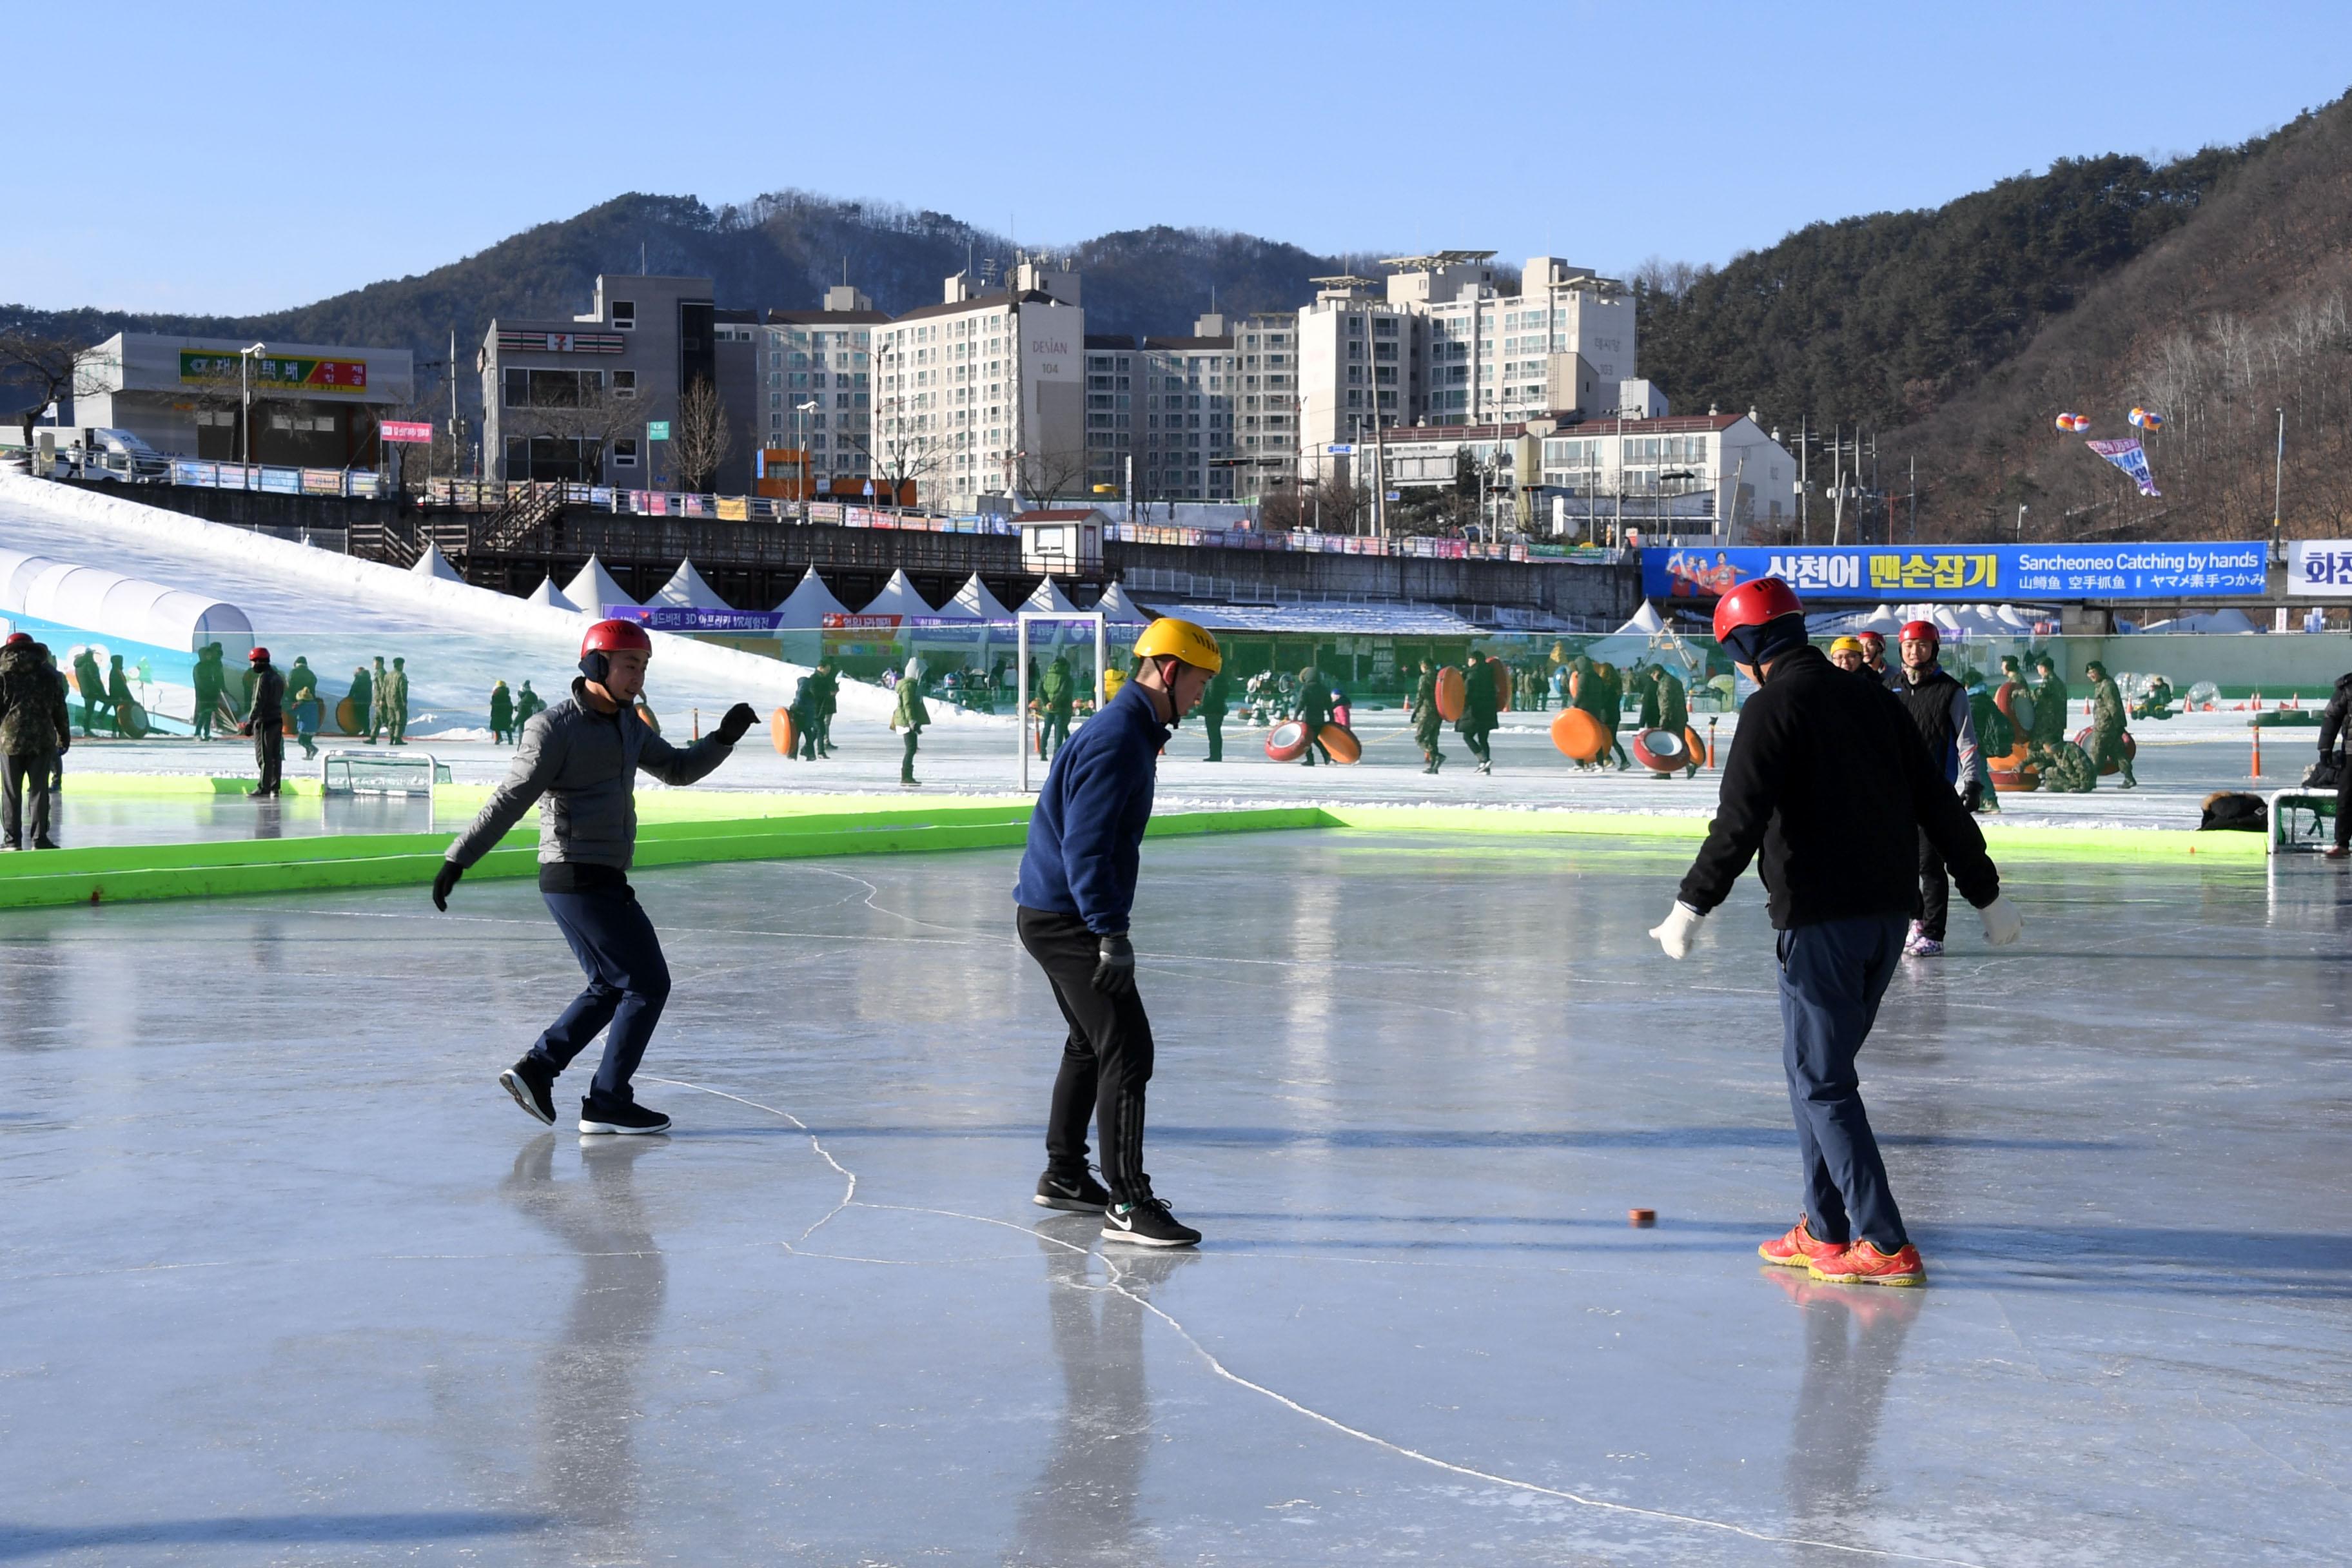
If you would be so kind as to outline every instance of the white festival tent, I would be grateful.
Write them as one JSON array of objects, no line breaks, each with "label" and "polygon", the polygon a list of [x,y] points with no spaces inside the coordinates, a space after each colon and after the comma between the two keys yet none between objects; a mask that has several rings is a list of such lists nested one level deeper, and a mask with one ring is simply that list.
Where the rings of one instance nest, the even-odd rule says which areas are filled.
[{"label": "white festival tent", "polygon": [[1684,637],[1671,629],[1657,610],[1645,600],[1633,616],[1614,632],[1582,647],[1581,653],[1597,662],[1607,662],[1627,669],[1643,662],[1680,663],[1686,670],[1702,668],[1705,660]]},{"label": "white festival tent", "polygon": [[648,606],[665,606],[703,609],[729,609],[732,608],[701,576],[689,559],[684,559],[673,576],[646,602]]},{"label": "white festival tent", "polygon": [[940,607],[937,613],[941,616],[958,619],[993,622],[1013,620],[1013,614],[992,595],[976,572],[958,591],[952,599]]},{"label": "white festival tent", "polygon": [[1083,614],[1062,592],[1050,575],[1042,580],[1037,589],[1023,602],[1021,609],[1034,613],[1075,615]]},{"label": "white festival tent", "polygon": [[409,570],[416,575],[453,582],[464,582],[463,575],[447,562],[436,544],[428,543],[425,551]]},{"label": "white festival tent", "polygon": [[1115,581],[1102,594],[1096,606],[1097,610],[1105,616],[1107,622],[1113,625],[1149,625],[1151,618],[1141,612],[1126,594],[1122,585]]},{"label": "white festival tent", "polygon": [[637,602],[625,594],[593,553],[578,574],[562,590],[562,595],[582,611],[601,616],[607,606],[635,606]]},{"label": "white festival tent", "polygon": [[791,594],[774,607],[780,617],[779,630],[805,630],[821,628],[824,615],[846,615],[848,610],[828,589],[814,567],[811,566]]},{"label": "white festival tent", "polygon": [[882,591],[857,613],[863,616],[931,616],[938,613],[912,587],[903,570],[894,571]]},{"label": "white festival tent", "polygon": [[553,583],[551,575],[543,577],[541,584],[526,597],[526,603],[575,613],[579,608]]}]

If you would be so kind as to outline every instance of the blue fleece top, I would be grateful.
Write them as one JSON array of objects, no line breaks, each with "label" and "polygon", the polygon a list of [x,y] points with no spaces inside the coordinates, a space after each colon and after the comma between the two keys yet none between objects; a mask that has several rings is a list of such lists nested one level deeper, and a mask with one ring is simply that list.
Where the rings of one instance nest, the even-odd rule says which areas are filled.
[{"label": "blue fleece top", "polygon": [[1138,875],[1140,842],[1152,809],[1157,758],[1172,731],[1157,716],[1150,692],[1132,679],[1057,752],[1029,825],[1026,846],[1013,893],[1016,904],[1036,910],[1078,916],[1097,935],[1127,932]]}]

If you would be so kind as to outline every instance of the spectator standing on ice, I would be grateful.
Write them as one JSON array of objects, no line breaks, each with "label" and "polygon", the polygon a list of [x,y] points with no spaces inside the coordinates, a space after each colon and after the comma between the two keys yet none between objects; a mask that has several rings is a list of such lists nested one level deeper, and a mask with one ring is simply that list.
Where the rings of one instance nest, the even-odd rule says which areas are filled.
[{"label": "spectator standing on ice", "polygon": [[27,817],[34,849],[58,848],[51,836],[52,786],[58,758],[71,746],[70,716],[47,647],[23,632],[16,632],[0,647],[0,837],[8,851],[22,849]]},{"label": "spectator standing on ice", "polygon": [[789,754],[793,760],[818,760],[818,724],[820,674],[814,671],[796,682],[793,697],[786,710],[793,722],[794,738],[793,750]]},{"label": "spectator standing on ice", "polygon": [[[385,726],[384,689],[388,675],[383,658],[379,656],[373,659],[373,669],[365,675],[364,684],[370,695],[370,704],[360,710],[367,725],[366,744],[377,744]],[[356,701],[362,683],[355,679],[353,695]]]},{"label": "spectator standing on ice", "polygon": [[919,658],[909,658],[896,691],[896,707],[889,727],[904,731],[904,750],[902,758],[901,784],[906,787],[919,787],[919,781],[914,776],[914,761],[918,752],[919,731],[931,721],[921,691],[922,665]]},{"label": "spectator standing on ice", "polygon": [[91,736],[100,713],[108,709],[104,683],[95,655],[89,647],[84,646],[72,656],[73,684],[82,700],[84,737]]},{"label": "spectator standing on ice", "polygon": [[315,736],[319,726],[320,708],[317,689],[317,678],[304,656],[298,656],[288,673],[285,699],[287,710],[291,719],[297,741],[308,760],[316,757]]},{"label": "spectator standing on ice", "polygon": [[1298,758],[1302,765],[1315,765],[1318,756],[1327,763],[1331,760],[1329,752],[1321,742],[1320,731],[1331,719],[1330,689],[1328,681],[1317,668],[1310,666],[1300,670],[1297,703],[1297,719],[1304,728],[1307,741]]},{"label": "spectator standing on ice", "polygon": [[2021,928],[1975,825],[1895,700],[1836,671],[1807,640],[1801,601],[1783,581],[1767,577],[1738,586],[1717,602],[1715,636],[1758,690],[1744,706],[1724,773],[1717,815],[1666,919],[1651,932],[1673,959],[1687,957],[1698,928],[1759,853],[1777,946],[1786,1073],[1802,1164],[1802,1213],[1790,1232],[1759,1247],[1768,1263],[1807,1267],[1817,1280],[1917,1286],[1926,1273],[1903,1224],[1859,1090],[1854,1064],[1899,959],[1916,894],[1917,837],[1924,829],[1983,919],[1990,943],[2015,942]]},{"label": "spectator standing on ice", "polygon": [[2123,789],[2135,788],[2137,783],[2132,761],[2124,744],[2126,721],[2126,706],[2119,688],[2101,660],[2094,659],[2085,664],[2085,674],[2092,681],[2093,742],[2090,751],[2095,770],[2103,774],[2111,765],[2121,771]]},{"label": "spectator standing on ice", "polygon": [[839,675],[833,661],[828,658],[820,660],[815,668],[816,683],[815,690],[814,757],[829,757],[835,749],[831,741],[831,725],[837,710]]},{"label": "spectator standing on ice", "polygon": [[1076,684],[1066,658],[1058,653],[1047,663],[1034,689],[1042,718],[1037,741],[1039,756],[1050,760],[1069,739],[1071,719],[1076,694]]},{"label": "spectator standing on ice", "polygon": [[509,743],[512,741],[515,723],[513,698],[505,681],[501,679],[495,683],[488,700],[488,718],[494,745]]},{"label": "spectator standing on ice", "polygon": [[545,710],[546,704],[533,690],[530,682],[527,679],[521,684],[516,700],[515,717],[518,727],[527,723],[531,717]]},{"label": "spectator standing on ice", "polygon": [[[1014,892],[1017,938],[1047,975],[1067,1029],[1046,1135],[1048,1163],[1034,1196],[1042,1207],[1103,1215],[1105,1239],[1163,1247],[1197,1245],[1202,1233],[1176,1222],[1166,1202],[1155,1195],[1141,1160],[1147,1090],[1155,1056],[1151,1027],[1137,991],[1129,926],[1143,835],[1152,811],[1156,763],[1172,731],[1223,665],[1215,639],[1194,623],[1163,617],[1149,626],[1136,642],[1139,673],[1055,757],[1033,815]],[[1087,1129],[1091,1119],[1099,1136],[1103,1183],[1088,1174]]]},{"label": "spectator standing on ice", "polygon": [[284,748],[286,677],[270,663],[269,649],[257,646],[248,653],[251,700],[239,731],[253,739],[259,778],[250,795],[258,798],[276,798],[280,792]]},{"label": "spectator standing on ice", "polygon": [[107,692],[108,704],[112,713],[115,733],[121,735],[125,711],[137,705],[124,668],[123,655],[112,655],[110,660]]},{"label": "spectator standing on ice", "polygon": [[640,768],[675,788],[693,784],[724,762],[757,716],[748,703],[732,706],[711,734],[681,752],[633,717],[651,655],[650,635],[635,623],[607,619],[586,630],[572,695],[526,722],[510,770],[472,824],[455,839],[432,883],[434,907],[443,910],[462,873],[492,849],[541,796],[539,860],[541,894],[588,979],[587,986],[499,1081],[529,1115],[551,1126],[556,1117],[552,1089],[556,1077],[609,1025],[602,1062],[581,1107],[580,1132],[647,1135],[667,1131],[669,1118],[635,1103],[631,1082],[669,994],[670,978],[657,937],[628,882],[636,827],[633,780]]},{"label": "spectator standing on ice", "polygon": [[395,657],[392,662],[393,668],[379,678],[376,683],[377,701],[383,714],[387,743],[404,746],[406,742],[405,730],[408,721],[409,694],[408,678],[404,669],[404,658]]},{"label": "spectator standing on ice", "polygon": [[[1904,626],[1901,644],[1905,685],[1898,695],[1926,744],[1928,755],[1969,811],[1974,811],[1983,789],[1978,774],[1979,751],[1968,694],[1959,682],[1939,667],[1940,636],[1934,624],[1921,619]],[[1916,840],[1920,915],[1912,923],[1904,952],[1910,956],[1939,956],[1947,931],[1949,881],[1937,845],[1923,826]]]},{"label": "spectator standing on ice", "polygon": [[1230,679],[1221,668],[1204,687],[1199,710],[1208,746],[1205,761],[1217,763],[1223,760],[1222,726],[1230,706]]},{"label": "spectator standing on ice", "polygon": [[2323,712],[2318,739],[2318,754],[2322,763],[2334,759],[2338,766],[2337,796],[2332,843],[2324,857],[2338,860],[2352,857],[2352,767],[2338,748],[2338,741],[2352,741],[2352,671],[2339,676]]},{"label": "spectator standing on ice", "polygon": [[222,662],[225,648],[216,642],[206,645],[198,654],[192,673],[194,701],[192,726],[194,738],[203,740],[212,738],[226,689],[226,674]]},{"label": "spectator standing on ice", "polygon": [[1444,759],[1441,745],[1443,719],[1436,703],[1436,668],[1433,662],[1424,660],[1422,664],[1409,710],[1415,740],[1424,758],[1424,772],[1433,775],[1440,771]]}]

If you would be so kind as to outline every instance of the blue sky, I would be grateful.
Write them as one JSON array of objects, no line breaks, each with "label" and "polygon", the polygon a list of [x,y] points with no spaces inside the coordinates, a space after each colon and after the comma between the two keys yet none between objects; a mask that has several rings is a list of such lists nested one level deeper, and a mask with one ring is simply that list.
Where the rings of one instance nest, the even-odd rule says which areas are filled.
[{"label": "blue sky", "polygon": [[1623,270],[1648,256],[1718,262],[1815,219],[1938,203],[2063,156],[2119,151],[2159,155],[2255,134],[2352,89],[2352,33],[2341,5],[1549,5],[1483,8],[1475,27],[1443,5],[1230,3],[1010,5],[514,3],[395,0],[373,5],[110,5],[93,47],[58,47],[58,121],[37,97],[19,104],[21,178],[0,216],[0,301],[202,311],[272,310],[432,267],[631,189],[730,201],[787,186],[936,209],[1044,245],[1160,221],[1255,232],[1328,252],[1483,247]]}]

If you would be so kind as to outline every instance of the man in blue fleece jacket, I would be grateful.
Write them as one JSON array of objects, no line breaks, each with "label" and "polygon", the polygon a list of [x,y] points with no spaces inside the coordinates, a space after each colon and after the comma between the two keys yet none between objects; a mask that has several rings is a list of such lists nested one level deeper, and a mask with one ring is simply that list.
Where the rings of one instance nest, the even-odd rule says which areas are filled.
[{"label": "man in blue fleece jacket", "polygon": [[[1030,823],[1014,896],[1019,940],[1045,971],[1068,1027],[1047,1129],[1048,1164],[1034,1197],[1041,1207],[1103,1215],[1106,1239],[1164,1247],[1194,1246],[1202,1233],[1178,1223],[1141,1167],[1145,1092],[1154,1062],[1151,1029],[1137,991],[1129,927],[1143,835],[1152,809],[1156,763],[1175,723],[1195,706],[1223,662],[1213,637],[1193,623],[1165,617],[1150,626],[1136,642],[1137,674],[1057,752]],[[1103,1183],[1088,1174],[1087,1132],[1090,1118],[1099,1130]]]}]

